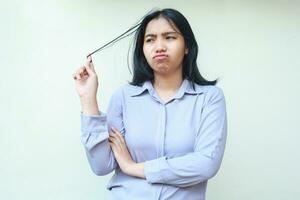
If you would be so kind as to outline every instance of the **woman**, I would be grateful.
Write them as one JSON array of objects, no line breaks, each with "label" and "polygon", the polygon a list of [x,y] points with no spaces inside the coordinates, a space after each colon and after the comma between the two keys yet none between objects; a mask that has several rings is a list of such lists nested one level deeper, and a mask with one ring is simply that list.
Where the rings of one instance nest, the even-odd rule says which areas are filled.
[{"label": "woman", "polygon": [[225,100],[222,90],[215,86],[216,81],[207,81],[200,74],[196,63],[198,48],[192,29],[184,16],[174,9],[163,9],[149,14],[144,18],[136,32],[133,68],[134,73],[132,82],[122,87],[113,94],[106,114],[99,111],[96,98],[98,83],[96,74],[91,57],[88,57],[86,64],[74,74],[77,89],[82,105],[81,121],[82,131],[81,139],[86,151],[87,158],[94,173],[98,175],[106,175],[114,170],[114,174],[107,186],[108,192],[108,199],[128,199],[133,200],[150,199],[185,199],[190,200],[205,199],[207,180],[213,177],[217,172],[220,166],[225,146],[227,131]]}]

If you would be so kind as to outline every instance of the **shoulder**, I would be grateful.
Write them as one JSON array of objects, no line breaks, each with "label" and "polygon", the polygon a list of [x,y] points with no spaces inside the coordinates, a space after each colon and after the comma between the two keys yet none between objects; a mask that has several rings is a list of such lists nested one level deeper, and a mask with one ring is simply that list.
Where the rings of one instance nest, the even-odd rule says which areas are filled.
[{"label": "shoulder", "polygon": [[201,85],[195,84],[195,90],[204,95],[205,99],[208,103],[212,101],[215,101],[225,99],[223,90],[219,87],[214,85]]},{"label": "shoulder", "polygon": [[195,89],[198,93],[202,93],[206,95],[211,95],[213,96],[218,95],[223,95],[223,90],[219,87],[215,85],[201,85],[194,83]]},{"label": "shoulder", "polygon": [[116,89],[114,93],[112,94],[112,98],[115,99],[126,98],[139,92],[144,88],[142,86],[138,86],[132,85],[128,83],[125,84]]}]

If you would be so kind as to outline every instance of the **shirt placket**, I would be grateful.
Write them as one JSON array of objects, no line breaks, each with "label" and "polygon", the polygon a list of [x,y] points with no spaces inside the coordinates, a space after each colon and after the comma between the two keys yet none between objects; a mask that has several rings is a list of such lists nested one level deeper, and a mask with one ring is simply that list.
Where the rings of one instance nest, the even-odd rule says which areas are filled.
[{"label": "shirt placket", "polygon": [[[165,154],[165,141],[166,123],[166,106],[160,102],[159,105],[160,106],[159,111],[158,124],[156,134],[157,153],[157,158],[163,157]],[[164,188],[163,185],[162,185],[159,190],[158,196],[157,199],[159,200],[163,198],[163,193]]]},{"label": "shirt placket", "polygon": [[160,113],[159,114],[157,131],[156,135],[157,153],[157,158],[162,157],[165,155],[165,141],[166,123],[166,106],[162,104],[160,104],[160,110],[159,108]]}]

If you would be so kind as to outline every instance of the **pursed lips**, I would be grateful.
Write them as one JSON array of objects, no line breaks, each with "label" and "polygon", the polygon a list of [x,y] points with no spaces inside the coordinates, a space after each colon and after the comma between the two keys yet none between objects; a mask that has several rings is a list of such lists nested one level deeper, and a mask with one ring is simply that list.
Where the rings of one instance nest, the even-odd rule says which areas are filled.
[{"label": "pursed lips", "polygon": [[166,54],[157,54],[152,58],[159,60],[167,58],[169,56]]}]

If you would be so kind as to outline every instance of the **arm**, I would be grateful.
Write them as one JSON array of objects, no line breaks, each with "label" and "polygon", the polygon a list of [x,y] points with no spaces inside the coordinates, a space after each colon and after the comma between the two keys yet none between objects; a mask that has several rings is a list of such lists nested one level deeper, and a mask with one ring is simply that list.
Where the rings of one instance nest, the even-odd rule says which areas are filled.
[{"label": "arm", "polygon": [[221,89],[216,88],[207,94],[206,103],[203,109],[200,125],[196,139],[195,138],[194,152],[178,157],[170,159],[163,157],[149,161],[144,162],[144,175],[149,183],[159,183],[173,185],[179,187],[187,187],[207,180],[213,177],[217,172],[221,164],[225,146],[227,131],[227,122],[226,115],[225,100]]},{"label": "arm", "polygon": [[109,142],[116,160],[122,172],[130,176],[133,176],[145,179],[144,170],[144,163],[136,163],[132,158],[129,152],[124,138],[120,132],[116,129],[112,127],[112,131],[109,134]]},{"label": "arm", "polygon": [[81,130],[82,134],[81,137],[81,141],[85,148],[86,154],[90,165],[93,172],[98,175],[105,175],[111,172],[117,167],[117,163],[111,150],[108,140],[109,135],[109,131],[112,126],[117,127],[124,135],[124,128],[122,118],[122,109],[120,96],[118,92],[112,96],[108,109],[107,114],[103,113],[99,115],[91,115],[81,114]]}]

